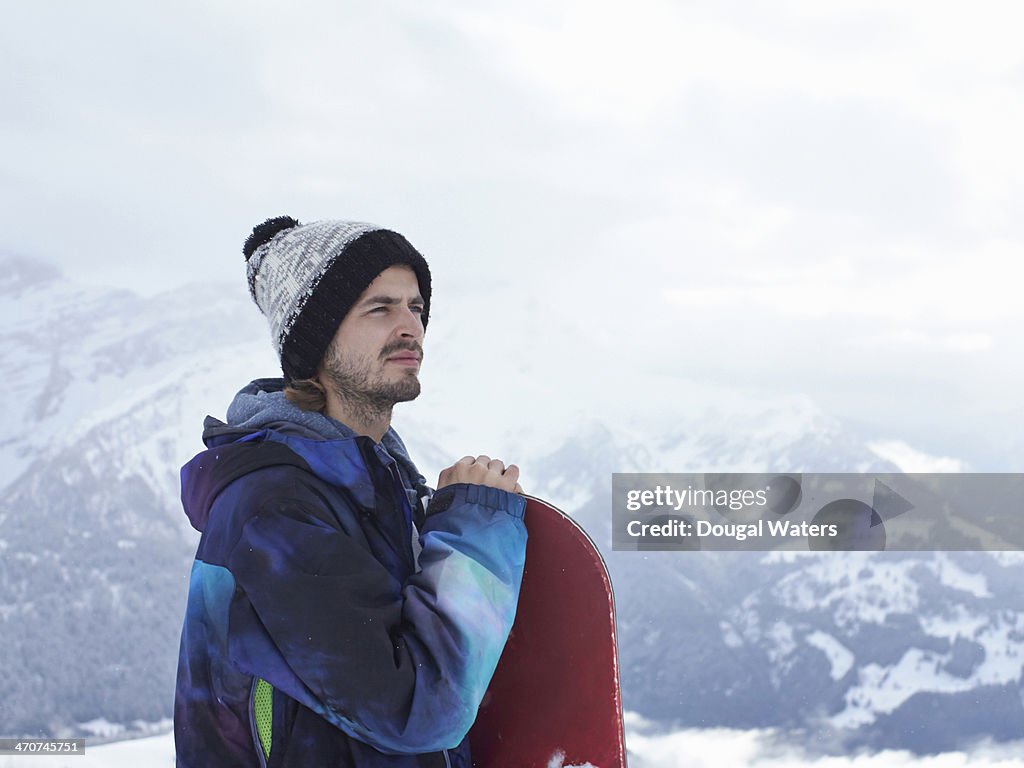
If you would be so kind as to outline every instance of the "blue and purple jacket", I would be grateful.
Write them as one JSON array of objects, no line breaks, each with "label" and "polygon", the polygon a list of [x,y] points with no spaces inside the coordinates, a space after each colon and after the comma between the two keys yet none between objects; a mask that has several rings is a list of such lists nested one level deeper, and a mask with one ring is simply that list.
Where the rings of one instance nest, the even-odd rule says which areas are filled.
[{"label": "blue and purple jacket", "polygon": [[[362,436],[327,438],[283,422],[257,429],[226,425],[208,416],[203,438],[207,448],[182,468],[182,500],[189,519],[202,534],[192,571],[180,650],[175,703],[175,737],[178,768],[412,766],[470,766],[467,735],[514,620],[525,556],[524,498],[485,486],[462,484],[442,488],[424,507],[410,503],[411,466],[399,441],[381,444]],[[273,693],[258,704],[270,707],[272,728],[264,737],[256,732],[257,683]],[[265,379],[249,386],[267,388]]]}]

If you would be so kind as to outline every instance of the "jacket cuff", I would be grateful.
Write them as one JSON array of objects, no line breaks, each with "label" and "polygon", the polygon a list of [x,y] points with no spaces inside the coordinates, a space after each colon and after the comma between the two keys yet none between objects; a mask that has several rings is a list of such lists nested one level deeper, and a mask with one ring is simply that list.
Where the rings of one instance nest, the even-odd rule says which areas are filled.
[{"label": "jacket cuff", "polygon": [[525,514],[526,500],[522,495],[492,487],[476,484],[459,483],[447,486],[434,493],[426,509],[427,516],[444,512],[454,504],[467,503],[486,507],[499,511],[504,511],[516,518],[522,520]]}]

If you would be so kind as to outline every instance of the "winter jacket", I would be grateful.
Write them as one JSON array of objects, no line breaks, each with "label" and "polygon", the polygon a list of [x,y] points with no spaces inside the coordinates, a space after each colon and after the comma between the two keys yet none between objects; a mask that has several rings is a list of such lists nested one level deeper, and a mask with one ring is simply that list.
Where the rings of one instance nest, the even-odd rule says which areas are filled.
[{"label": "winter jacket", "polygon": [[[426,508],[409,503],[427,490],[393,431],[379,444],[322,415],[299,411],[282,397],[279,380],[259,380],[238,395],[262,404],[245,418],[226,425],[208,416],[203,438],[207,448],[182,468],[182,499],[189,520],[202,534],[192,571],[181,642],[175,703],[175,743],[179,768],[394,766],[470,766],[467,735],[513,623],[525,556],[524,498],[497,489],[471,484],[451,485],[434,494]],[[258,732],[257,721],[270,723],[269,730]]]}]

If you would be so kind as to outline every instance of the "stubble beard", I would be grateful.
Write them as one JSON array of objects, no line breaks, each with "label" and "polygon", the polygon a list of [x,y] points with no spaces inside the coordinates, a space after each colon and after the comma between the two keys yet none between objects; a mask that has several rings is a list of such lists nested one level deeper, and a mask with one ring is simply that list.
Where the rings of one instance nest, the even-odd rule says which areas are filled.
[{"label": "stubble beard", "polygon": [[[322,365],[321,383],[343,401],[356,417],[367,423],[391,418],[394,404],[413,400],[420,394],[421,386],[416,371],[401,371],[402,375],[396,380],[387,380],[381,375],[375,378],[371,373],[371,364],[357,360],[349,360],[332,344],[325,355]],[[383,362],[387,357],[400,350],[415,350],[422,356],[422,349],[417,345],[392,345],[383,349],[378,362]]]}]

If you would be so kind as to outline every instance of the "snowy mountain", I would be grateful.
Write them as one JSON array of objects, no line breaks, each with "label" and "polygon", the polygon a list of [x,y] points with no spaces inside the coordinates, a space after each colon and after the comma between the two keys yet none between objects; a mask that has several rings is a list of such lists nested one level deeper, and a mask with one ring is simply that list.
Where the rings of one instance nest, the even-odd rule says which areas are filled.
[{"label": "snowy mountain", "polygon": [[956,749],[980,739],[1020,739],[1024,717],[1020,690],[1024,659],[1024,596],[1018,586],[1024,569],[1023,553],[851,553],[659,552],[611,551],[610,472],[652,471],[695,466],[717,471],[836,471],[843,468],[883,472],[895,469],[843,435],[838,426],[809,411],[793,410],[786,421],[796,425],[787,441],[771,430],[761,439],[692,437],[681,452],[682,437],[666,440],[658,457],[635,443],[617,446],[612,435],[595,430],[588,445],[601,447],[582,454],[571,444],[550,458],[541,496],[565,502],[603,548],[615,583],[625,707],[651,720],[686,727],[778,728],[808,735],[820,750],[839,751],[866,746],[929,753]]},{"label": "snowy mountain", "polygon": [[[613,371],[563,386],[533,354],[535,339],[557,331],[581,359],[600,359],[600,352],[568,327],[521,327],[516,346],[503,355],[504,408],[493,408],[494,392],[475,383],[488,367],[464,353],[479,346],[481,331],[439,318],[428,337],[424,396],[396,421],[428,478],[473,446],[515,456],[531,491],[571,511],[605,548],[616,588],[626,708],[665,726],[775,727],[813,734],[824,749],[866,744],[935,752],[984,736],[1003,740],[1021,736],[1020,678],[1024,662],[1024,602],[1017,587],[1024,561],[1009,555],[794,554],[610,552],[610,473],[634,471],[896,471],[872,446],[878,436],[853,434],[804,396],[781,397],[647,376],[643,402],[594,395],[626,386]],[[0,671],[7,695],[0,699],[0,731],[7,735],[90,735],[89,724],[106,720],[136,732],[171,715],[175,662],[189,566],[197,542],[178,505],[177,468],[201,448],[198,429],[206,412],[221,416],[234,391],[251,379],[277,370],[265,325],[242,287],[198,285],[150,297],[71,283],[50,267],[22,259],[1,260],[2,355],[9,393],[0,448]],[[471,313],[476,296],[459,305]]]},{"label": "snowy mountain", "polygon": [[7,321],[2,336],[2,362],[10,373],[3,442],[0,446],[0,615],[4,645],[0,669],[9,694],[0,701],[0,729],[16,734],[84,732],[75,724],[102,717],[114,722],[153,721],[170,715],[176,646],[194,540],[177,501],[177,467],[195,451],[195,432],[184,427],[200,423],[210,396],[226,397],[237,385],[220,386],[216,377],[230,370],[233,355],[266,355],[266,350],[231,343],[247,324],[259,329],[238,301],[223,302],[217,289],[198,287],[145,299],[124,291],[109,291],[70,284],[52,269],[25,260],[9,259],[0,264],[0,306]]}]

